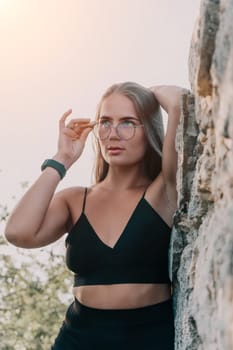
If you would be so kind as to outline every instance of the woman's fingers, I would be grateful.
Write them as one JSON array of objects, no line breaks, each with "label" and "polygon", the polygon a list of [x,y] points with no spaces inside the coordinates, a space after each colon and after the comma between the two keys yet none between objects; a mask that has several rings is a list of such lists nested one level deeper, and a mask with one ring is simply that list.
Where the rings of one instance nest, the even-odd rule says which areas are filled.
[{"label": "woman's fingers", "polygon": [[78,127],[84,127],[90,124],[90,119],[73,119],[65,126],[71,129],[74,129]]},{"label": "woman's fingers", "polygon": [[70,109],[66,111],[62,116],[59,121],[59,125],[60,129],[64,127],[65,127],[65,122],[67,117],[72,113],[72,109]]},{"label": "woman's fingers", "polygon": [[63,134],[69,137],[73,140],[76,140],[81,138],[85,140],[87,136],[94,126],[96,122],[95,121],[91,121],[90,118],[75,118],[71,119],[67,124],[66,121],[68,117],[72,112],[72,109],[68,109],[61,117],[59,122],[60,132],[62,131]]},{"label": "woman's fingers", "polygon": [[[65,127],[65,123],[68,116],[72,113],[72,109],[70,109],[66,111],[62,116],[59,121],[59,123],[61,127]],[[77,119],[73,119],[68,123],[71,124],[69,123],[79,122],[81,123],[90,121],[90,118],[75,118]]]},{"label": "woman's fingers", "polygon": [[80,137],[80,139],[85,140],[86,140],[86,139],[88,135],[92,130],[95,124],[95,122],[91,122],[93,123],[89,123],[87,127],[86,125],[86,127],[82,129]]},{"label": "woman's fingers", "polygon": [[[78,119],[78,122],[74,120],[70,121],[67,125],[63,130],[63,133],[73,139],[80,139],[83,134],[86,135],[90,132],[95,124],[95,122],[90,122],[90,118],[89,120],[82,120]],[[85,139],[85,136],[84,137]]]},{"label": "woman's fingers", "polygon": [[77,136],[76,132],[75,131],[68,128],[65,128],[63,131],[63,133],[67,136],[71,137],[72,138],[76,138]]}]

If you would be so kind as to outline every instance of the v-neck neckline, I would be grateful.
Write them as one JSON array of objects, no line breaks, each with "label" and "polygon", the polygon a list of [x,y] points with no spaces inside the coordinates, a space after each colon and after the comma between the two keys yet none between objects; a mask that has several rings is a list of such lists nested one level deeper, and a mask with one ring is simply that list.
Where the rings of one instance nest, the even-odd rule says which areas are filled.
[{"label": "v-neck neckline", "polygon": [[118,238],[114,244],[115,245],[111,246],[106,243],[102,240],[97,232],[91,223],[85,212],[81,212],[83,213],[80,215],[84,216],[85,219],[91,229],[91,231],[97,239],[99,242],[101,244],[111,250],[115,250],[125,235],[125,233],[127,230],[127,228],[132,219],[136,212],[140,204],[144,198],[145,191],[142,196],[133,210],[126,223],[122,231],[118,237]]}]

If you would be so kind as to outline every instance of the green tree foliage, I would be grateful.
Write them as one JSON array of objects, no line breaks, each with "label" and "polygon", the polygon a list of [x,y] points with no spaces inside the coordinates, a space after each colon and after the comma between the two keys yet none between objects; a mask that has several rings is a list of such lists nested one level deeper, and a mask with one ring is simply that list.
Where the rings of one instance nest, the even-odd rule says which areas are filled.
[{"label": "green tree foliage", "polygon": [[[49,350],[55,338],[64,319],[66,310],[68,305],[72,299],[72,276],[65,266],[64,259],[64,249],[61,251],[61,242],[54,245],[48,248],[27,250],[14,247],[7,243],[3,236],[4,235],[0,235],[0,281],[1,285],[0,292],[0,350]],[[1,206],[0,221],[4,222],[7,218],[8,212],[7,206]]]}]

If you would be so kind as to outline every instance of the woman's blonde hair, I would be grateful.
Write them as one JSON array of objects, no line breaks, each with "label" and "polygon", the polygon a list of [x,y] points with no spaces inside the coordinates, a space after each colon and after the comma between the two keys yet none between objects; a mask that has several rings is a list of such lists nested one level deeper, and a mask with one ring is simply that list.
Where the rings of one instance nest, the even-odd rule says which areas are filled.
[{"label": "woman's blonde hair", "polygon": [[[115,93],[123,95],[130,99],[133,103],[140,120],[144,126],[145,134],[148,141],[148,146],[144,158],[144,165],[146,173],[152,182],[160,172],[162,167],[162,148],[164,136],[164,130],[161,109],[152,91],[134,82],[125,82],[123,83],[115,84],[109,87],[102,97],[97,107],[96,120],[98,120],[100,116],[101,105],[106,98]],[[95,143],[97,155],[94,172],[95,182],[98,183],[105,179],[108,172],[109,165],[104,159],[102,155],[98,141]]]}]

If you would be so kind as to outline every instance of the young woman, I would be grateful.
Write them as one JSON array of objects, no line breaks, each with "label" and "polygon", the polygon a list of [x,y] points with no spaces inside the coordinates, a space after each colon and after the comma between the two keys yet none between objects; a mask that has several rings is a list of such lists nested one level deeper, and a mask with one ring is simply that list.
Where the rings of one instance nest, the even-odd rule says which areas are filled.
[{"label": "young woman", "polygon": [[[60,129],[57,154],[43,163],[41,175],[24,196],[13,211],[7,223],[5,234],[7,239],[16,246],[27,248],[41,247],[52,243],[68,232],[66,239],[67,254],[66,259],[68,267],[74,272],[74,301],[68,308],[65,319],[53,346],[53,350],[113,349],[174,350],[174,323],[172,306],[171,283],[168,273],[168,251],[173,217],[177,204],[176,181],[177,157],[175,149],[175,134],[180,115],[180,100],[182,89],[174,86],[163,86],[147,89],[135,83],[127,82],[111,86],[103,96],[99,104],[95,121],[88,119],[73,119],[67,121],[72,111],[67,111],[60,120]],[[65,189],[55,194],[56,187],[65,173],[78,159],[81,155],[88,135],[92,130],[97,138],[96,183],[88,188],[76,187]],[[164,136],[160,104],[168,114],[167,132]]]}]

